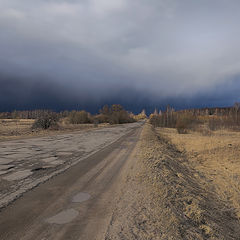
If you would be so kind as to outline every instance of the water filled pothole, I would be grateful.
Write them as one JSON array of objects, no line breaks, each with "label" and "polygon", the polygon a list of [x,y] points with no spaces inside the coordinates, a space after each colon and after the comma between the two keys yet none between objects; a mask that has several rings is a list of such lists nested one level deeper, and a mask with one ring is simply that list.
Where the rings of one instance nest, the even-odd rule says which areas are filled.
[{"label": "water filled pothole", "polygon": [[62,211],[56,215],[46,220],[46,222],[53,224],[55,223],[56,224],[65,224],[70,222],[76,218],[78,216],[79,212],[77,210],[73,209],[67,209]]},{"label": "water filled pothole", "polygon": [[72,198],[72,202],[76,203],[80,203],[88,200],[91,196],[90,194],[82,192],[79,193]]}]

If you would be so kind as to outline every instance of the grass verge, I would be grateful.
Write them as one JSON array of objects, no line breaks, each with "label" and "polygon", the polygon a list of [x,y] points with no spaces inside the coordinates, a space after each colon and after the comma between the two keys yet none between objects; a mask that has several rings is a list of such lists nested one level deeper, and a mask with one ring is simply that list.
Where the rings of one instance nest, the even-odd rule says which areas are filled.
[{"label": "grass verge", "polygon": [[186,154],[178,149],[174,145],[161,135],[154,130],[150,125],[146,124],[143,130],[141,140],[141,151],[140,155],[142,160],[141,165],[141,169],[138,178],[144,188],[148,189],[151,199],[151,206],[154,210],[153,214],[159,216],[153,220],[150,216],[148,221],[154,221],[156,231],[155,236],[159,236],[159,238],[147,238],[150,239],[223,239],[240,239],[240,224],[236,209],[232,207],[231,203],[222,198],[215,190],[215,187],[209,179],[193,168]]}]

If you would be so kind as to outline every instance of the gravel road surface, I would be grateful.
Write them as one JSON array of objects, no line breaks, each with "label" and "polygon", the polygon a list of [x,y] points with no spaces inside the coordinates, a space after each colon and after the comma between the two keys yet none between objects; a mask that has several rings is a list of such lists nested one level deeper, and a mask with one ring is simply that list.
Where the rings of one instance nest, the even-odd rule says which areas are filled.
[{"label": "gravel road surface", "polygon": [[135,123],[71,134],[64,134],[52,137],[45,137],[4,142],[0,143],[0,187],[1,191],[0,198],[1,209],[0,216],[0,239],[39,239],[43,240],[52,239],[103,239],[108,227],[116,201],[119,197],[117,189],[121,184],[118,177],[127,161],[132,158],[142,127],[142,123]]}]

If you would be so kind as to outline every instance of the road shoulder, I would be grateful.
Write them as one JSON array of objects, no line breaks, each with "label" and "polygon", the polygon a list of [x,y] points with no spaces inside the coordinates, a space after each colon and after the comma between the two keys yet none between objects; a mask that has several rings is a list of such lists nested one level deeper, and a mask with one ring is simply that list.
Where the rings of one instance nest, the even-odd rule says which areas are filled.
[{"label": "road shoulder", "polygon": [[[185,155],[177,150],[176,148],[162,137],[158,135],[150,125],[146,124],[141,135],[137,148],[137,157],[128,163],[127,170],[123,178],[125,182],[123,185],[120,198],[114,212],[105,238],[106,240],[129,239],[152,239],[156,240],[161,239],[240,239],[240,224],[235,212],[212,191],[212,187],[206,183],[202,182],[199,175],[191,168]],[[202,184],[205,184],[204,188]]]}]

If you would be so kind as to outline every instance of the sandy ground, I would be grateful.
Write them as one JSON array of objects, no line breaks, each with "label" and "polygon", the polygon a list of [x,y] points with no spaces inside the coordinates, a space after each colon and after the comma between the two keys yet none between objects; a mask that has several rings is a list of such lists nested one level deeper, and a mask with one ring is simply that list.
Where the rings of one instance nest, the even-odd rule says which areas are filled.
[{"label": "sandy ground", "polygon": [[54,136],[33,138],[2,142],[0,144],[0,208],[6,205],[20,196],[28,190],[33,188],[43,182],[65,170],[115,141],[140,124],[141,123],[135,123],[133,124],[129,124],[121,125],[109,128],[103,128],[85,132],[78,132],[70,134],[61,134]]}]

